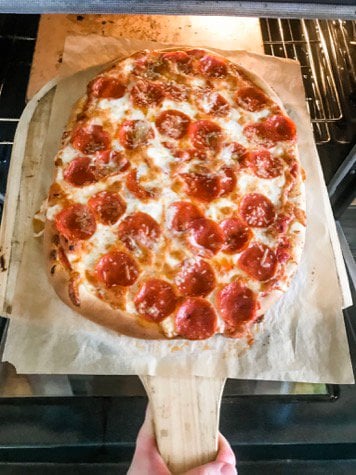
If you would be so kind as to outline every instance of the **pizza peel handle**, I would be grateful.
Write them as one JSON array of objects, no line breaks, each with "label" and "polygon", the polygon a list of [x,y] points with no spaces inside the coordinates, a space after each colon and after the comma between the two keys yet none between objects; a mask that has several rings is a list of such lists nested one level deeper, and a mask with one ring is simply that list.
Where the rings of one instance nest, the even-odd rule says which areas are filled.
[{"label": "pizza peel handle", "polygon": [[184,472],[190,469],[209,462],[215,460],[217,453],[219,416],[222,393],[226,378],[207,378],[195,376],[181,377],[140,376],[144,385],[150,401],[158,449],[172,473],[177,474]]}]

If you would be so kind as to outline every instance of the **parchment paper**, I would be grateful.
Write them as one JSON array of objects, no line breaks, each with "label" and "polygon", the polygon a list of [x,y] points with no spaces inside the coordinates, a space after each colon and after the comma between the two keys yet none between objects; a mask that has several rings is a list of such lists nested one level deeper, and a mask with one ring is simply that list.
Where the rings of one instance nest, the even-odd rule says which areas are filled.
[{"label": "parchment paper", "polygon": [[[233,378],[333,383],[350,383],[354,382],[341,307],[350,305],[350,295],[330,207],[320,165],[315,146],[309,117],[306,108],[300,68],[297,62],[243,52],[219,51],[229,58],[254,71],[267,80],[281,98],[289,114],[297,124],[299,152],[302,164],[306,171],[307,209],[308,224],[305,247],[299,269],[288,292],[267,313],[258,328],[253,346],[249,347],[239,340],[227,339],[219,335],[205,341],[145,341],[118,335],[89,321],[72,311],[57,298],[45,275],[41,244],[41,240],[31,237],[26,240],[14,298],[12,315],[3,359],[14,364],[19,373],[112,374],[140,374],[222,376]],[[65,48],[63,74],[68,75],[83,68],[104,63],[146,47],[159,48],[169,46],[135,40],[122,40],[89,36],[85,37],[68,37]],[[46,146],[48,161],[41,177],[34,201],[35,212],[45,196],[52,177],[52,159],[58,147],[59,139],[73,103],[81,96],[88,81],[99,70],[95,68],[65,79],[57,88]]]}]

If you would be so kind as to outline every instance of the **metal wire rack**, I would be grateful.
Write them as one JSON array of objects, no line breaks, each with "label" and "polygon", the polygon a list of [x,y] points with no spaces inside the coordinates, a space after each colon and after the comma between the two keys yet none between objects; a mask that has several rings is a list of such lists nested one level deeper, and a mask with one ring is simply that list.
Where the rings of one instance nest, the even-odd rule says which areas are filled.
[{"label": "metal wire rack", "polygon": [[308,108],[312,121],[317,144],[322,144],[332,141],[339,143],[350,143],[355,139],[356,133],[356,21],[327,20],[262,19],[261,24],[266,54],[293,59],[300,61],[303,76]]}]

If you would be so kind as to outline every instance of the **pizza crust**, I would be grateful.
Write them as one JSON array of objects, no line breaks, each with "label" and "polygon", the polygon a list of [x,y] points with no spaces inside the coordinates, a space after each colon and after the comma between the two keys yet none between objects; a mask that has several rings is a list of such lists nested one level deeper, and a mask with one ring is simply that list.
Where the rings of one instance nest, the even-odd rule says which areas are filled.
[{"label": "pizza crust", "polygon": [[[80,306],[75,306],[69,296],[68,289],[70,278],[69,273],[57,259],[55,273],[50,272],[53,265],[50,252],[57,250],[53,240],[57,234],[53,221],[46,219],[44,235],[44,251],[48,277],[59,298],[73,310],[94,322],[121,334],[137,338],[148,339],[168,339],[159,324],[149,322],[141,318],[129,315],[120,310],[114,309],[108,304],[92,294],[86,289],[84,284],[79,285],[79,292]],[[283,113],[288,115],[280,99],[275,92],[263,79],[239,64],[233,63],[258,87],[274,102],[279,106]],[[77,123],[78,118],[83,112],[86,101],[87,95],[80,98],[73,108],[63,136],[63,143],[67,136],[71,134]],[[267,296],[259,297],[260,307],[256,315],[256,319],[260,319],[273,304],[285,293],[280,290],[276,289],[269,292]],[[299,259],[304,245],[305,233],[295,237],[296,241],[293,246],[299,258],[289,265],[294,269],[289,272],[289,282],[298,268]],[[297,186],[299,193],[298,205],[301,209],[305,209],[304,182],[299,174]],[[154,50],[158,52],[187,51],[193,48],[171,48]],[[110,66],[105,68],[102,73],[119,62],[140,55],[141,50],[119,61],[112,62]],[[212,55],[226,59],[224,56],[204,48],[204,51],[210,52]],[[295,146],[296,160],[300,163],[297,146]],[[178,335],[170,339],[182,339]]]}]

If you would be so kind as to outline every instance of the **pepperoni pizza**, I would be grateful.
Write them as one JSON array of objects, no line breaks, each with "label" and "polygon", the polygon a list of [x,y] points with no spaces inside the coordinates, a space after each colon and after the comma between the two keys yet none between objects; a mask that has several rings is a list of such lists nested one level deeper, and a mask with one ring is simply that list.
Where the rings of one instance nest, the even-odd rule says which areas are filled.
[{"label": "pepperoni pizza", "polygon": [[124,334],[144,338],[184,338],[193,340],[206,339],[217,333],[236,338],[247,336],[267,310],[288,288],[301,256],[306,226],[303,172],[298,159],[295,124],[286,114],[278,97],[261,79],[223,57],[202,49],[183,49],[160,51],[142,51],[116,63],[89,83],[86,94],[75,106],[55,161],[55,179],[49,190],[45,232],[45,252],[50,278],[57,293],[71,308],[96,322]]}]

